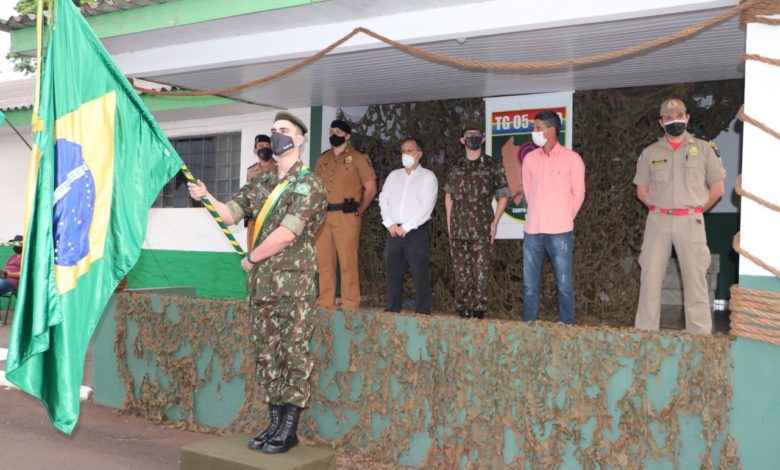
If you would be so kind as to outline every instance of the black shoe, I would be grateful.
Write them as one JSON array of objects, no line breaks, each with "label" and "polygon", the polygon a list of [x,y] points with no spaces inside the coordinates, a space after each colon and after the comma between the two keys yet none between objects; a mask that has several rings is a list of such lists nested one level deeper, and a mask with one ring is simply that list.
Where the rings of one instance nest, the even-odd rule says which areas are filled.
[{"label": "black shoe", "polygon": [[285,453],[298,444],[297,429],[300,416],[303,409],[291,404],[286,404],[284,408],[284,414],[281,420],[281,425],[275,434],[268,440],[264,443],[260,450],[265,453],[274,454]]},{"label": "black shoe", "polygon": [[475,318],[480,319],[484,319],[485,311],[483,310],[476,310],[471,312],[472,317]]},{"label": "black shoe", "polygon": [[267,428],[258,435],[249,440],[248,446],[250,449],[259,450],[278,430],[280,426],[284,412],[284,405],[269,405],[268,407],[269,413],[269,424]]},{"label": "black shoe", "polygon": [[416,314],[429,315],[431,315],[431,312],[425,312],[419,311],[415,311]]},{"label": "black shoe", "polygon": [[458,309],[457,312],[461,318],[470,318],[471,316],[471,312],[465,309]]}]

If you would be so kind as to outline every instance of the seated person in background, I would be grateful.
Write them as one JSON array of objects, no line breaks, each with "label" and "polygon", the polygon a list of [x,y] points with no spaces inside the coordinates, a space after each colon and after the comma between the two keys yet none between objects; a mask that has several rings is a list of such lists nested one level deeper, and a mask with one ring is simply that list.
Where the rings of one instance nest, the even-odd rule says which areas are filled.
[{"label": "seated person in background", "polygon": [[2,271],[0,271],[0,295],[5,295],[11,292],[15,292],[18,288],[20,273],[21,262],[22,242],[23,238],[20,234],[8,242],[13,246],[14,254],[9,257]]}]

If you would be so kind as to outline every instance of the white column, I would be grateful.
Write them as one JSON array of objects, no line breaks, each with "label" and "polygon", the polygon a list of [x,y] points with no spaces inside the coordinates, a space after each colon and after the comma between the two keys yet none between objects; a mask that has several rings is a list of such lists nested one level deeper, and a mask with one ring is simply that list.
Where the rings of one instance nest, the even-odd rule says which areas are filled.
[{"label": "white column", "polygon": [[[780,204],[780,140],[746,122],[744,126],[742,159],[743,189],[776,204]],[[741,247],[775,268],[780,268],[780,213],[773,211],[746,198],[741,199]],[[745,63],[745,113],[775,130],[780,130],[780,67],[751,60]],[[766,57],[780,59],[780,26],[752,23],[747,25],[746,50],[747,54],[759,54]],[[772,274],[756,265],[744,257],[740,257],[739,276],[758,276],[774,278]]]}]

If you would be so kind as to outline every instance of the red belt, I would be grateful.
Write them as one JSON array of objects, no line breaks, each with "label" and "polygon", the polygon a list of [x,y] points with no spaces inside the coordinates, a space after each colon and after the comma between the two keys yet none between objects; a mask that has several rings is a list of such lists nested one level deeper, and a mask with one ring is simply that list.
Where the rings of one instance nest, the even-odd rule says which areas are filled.
[{"label": "red belt", "polygon": [[693,214],[702,214],[704,210],[700,207],[693,208],[673,209],[668,209],[658,208],[652,204],[649,209],[651,213],[652,212],[657,212],[663,214],[678,216],[683,216]]}]

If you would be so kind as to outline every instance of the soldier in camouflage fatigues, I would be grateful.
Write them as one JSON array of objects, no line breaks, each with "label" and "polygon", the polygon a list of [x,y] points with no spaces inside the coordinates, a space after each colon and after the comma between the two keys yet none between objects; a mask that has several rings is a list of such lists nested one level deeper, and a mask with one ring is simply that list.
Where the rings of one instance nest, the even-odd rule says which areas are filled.
[{"label": "soldier in camouflage fatigues", "polygon": [[[284,111],[276,115],[271,139],[274,154],[279,155],[278,171],[267,171],[255,176],[226,205],[210,199],[227,223],[240,222],[246,215],[257,219],[256,223],[261,225],[253,248],[242,262],[242,266],[248,273],[247,288],[250,310],[253,314],[253,336],[257,358],[257,373],[264,399],[269,405],[270,426],[249,442],[249,447],[269,453],[285,452],[298,443],[296,432],[301,410],[307,405],[310,397],[310,377],[314,364],[309,349],[313,328],[312,318],[316,307],[316,259],[315,240],[325,218],[327,199],[321,178],[302,164],[299,154],[306,126],[296,117]],[[261,212],[268,200],[276,201],[265,218]],[[203,195],[194,184],[189,190],[197,200]],[[286,189],[276,198],[273,192],[286,183]]]},{"label": "soldier in camouflage fatigues", "polygon": [[[502,164],[481,151],[485,140],[481,131],[475,127],[464,129],[460,142],[465,146],[466,154],[454,163],[444,187],[447,218],[453,264],[454,290],[457,312],[463,318],[474,317],[483,318],[488,306],[488,283],[491,261],[491,246],[495,238],[498,222],[507,204],[510,192]],[[495,214],[492,205],[493,197],[498,201]]]}]

